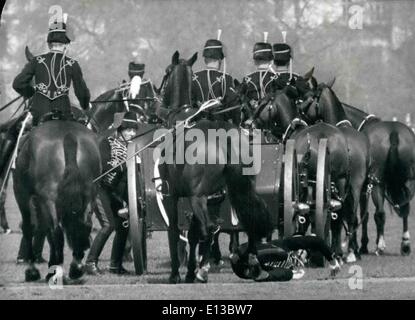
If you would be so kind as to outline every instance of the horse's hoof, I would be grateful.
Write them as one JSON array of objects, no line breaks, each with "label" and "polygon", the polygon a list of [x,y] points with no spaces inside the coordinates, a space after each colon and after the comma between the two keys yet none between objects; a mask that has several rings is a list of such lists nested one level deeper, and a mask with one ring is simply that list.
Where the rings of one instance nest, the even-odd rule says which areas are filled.
[{"label": "horse's hoof", "polygon": [[216,260],[214,261],[214,265],[219,268],[223,267],[225,263],[224,260],[220,259],[218,260]]},{"label": "horse's hoof", "polygon": [[362,246],[359,250],[359,254],[361,255],[365,255],[369,254],[369,250],[368,250],[367,246]]},{"label": "horse's hoof", "polygon": [[411,252],[411,248],[410,243],[404,241],[401,243],[401,247],[400,251],[402,256],[409,256]]},{"label": "horse's hoof", "polygon": [[346,263],[355,263],[357,260],[356,256],[352,250],[351,253],[350,251],[346,258]]},{"label": "horse's hoof", "polygon": [[181,282],[180,275],[171,275],[169,278],[169,283],[172,284],[179,284]]},{"label": "horse's hoof", "polygon": [[375,251],[375,255],[378,256],[380,256],[384,254],[384,250],[379,248],[378,247]]},{"label": "horse's hoof", "polygon": [[26,269],[25,274],[25,281],[28,282],[32,282],[37,281],[41,278],[39,270],[34,267],[33,267]]},{"label": "horse's hoof", "polygon": [[208,281],[208,272],[207,272],[204,267],[200,268],[196,274],[196,279],[194,280],[198,283],[207,283]]},{"label": "horse's hoof", "polygon": [[85,268],[83,264],[79,264],[74,262],[73,261],[70,265],[69,275],[70,279],[78,279],[82,277],[83,276],[85,272]]}]

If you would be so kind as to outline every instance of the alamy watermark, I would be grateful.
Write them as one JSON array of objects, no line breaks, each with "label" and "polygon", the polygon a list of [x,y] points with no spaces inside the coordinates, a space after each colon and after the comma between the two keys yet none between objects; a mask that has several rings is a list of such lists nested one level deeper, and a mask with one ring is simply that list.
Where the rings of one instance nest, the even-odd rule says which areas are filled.
[{"label": "alamy watermark", "polygon": [[153,157],[155,161],[158,159],[160,164],[187,164],[191,165],[198,164],[238,164],[242,165],[242,173],[245,175],[257,175],[261,169],[261,146],[262,134],[260,129],[252,129],[249,136],[247,132],[234,128],[228,130],[222,129],[210,129],[204,130],[197,128],[192,128],[185,130],[184,125],[177,125],[174,134],[171,130],[165,129],[159,129],[153,134],[154,139],[164,136],[163,140],[154,150]]},{"label": "alamy watermark", "polygon": [[53,290],[59,290],[63,289],[63,276],[64,272],[62,266],[56,265],[52,265],[54,266],[49,267],[48,272],[49,274],[53,274],[53,276],[49,279],[48,284],[49,288]]},{"label": "alamy watermark", "polygon": [[362,290],[363,288],[363,270],[361,266],[357,265],[353,265],[349,267],[348,273],[353,275],[349,278],[348,285],[349,289],[354,290]]}]

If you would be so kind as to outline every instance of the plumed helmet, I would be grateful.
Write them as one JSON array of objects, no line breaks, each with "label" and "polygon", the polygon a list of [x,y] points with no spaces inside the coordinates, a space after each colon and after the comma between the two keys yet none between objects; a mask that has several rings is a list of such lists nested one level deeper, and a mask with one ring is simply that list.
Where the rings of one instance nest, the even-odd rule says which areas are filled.
[{"label": "plumed helmet", "polygon": [[273,45],[273,50],[274,62],[278,65],[285,64],[289,62],[292,57],[292,50],[290,46],[288,44],[284,43],[277,43]]},{"label": "plumed helmet", "polygon": [[75,37],[72,29],[67,23],[67,19],[68,15],[64,13],[63,17],[63,21],[58,22],[56,19],[52,24],[49,25],[47,40],[48,44],[49,43],[55,42],[67,44],[75,40]]},{"label": "plumed helmet", "polygon": [[130,78],[134,77],[136,75],[140,75],[138,76],[142,77],[145,71],[145,64],[141,63],[130,62],[128,66],[128,74]]},{"label": "plumed helmet", "polygon": [[268,61],[273,60],[272,46],[270,43],[260,42],[256,42],[253,49],[253,59],[256,60],[264,60]]},{"label": "plumed helmet", "polygon": [[271,44],[267,42],[268,34],[268,32],[264,32],[264,37],[263,42],[259,42],[255,43],[253,50],[253,59],[256,60],[262,60],[269,61],[273,60],[272,46]]},{"label": "plumed helmet", "polygon": [[217,39],[210,39],[206,41],[203,52],[203,57],[207,58],[220,60],[224,59],[225,56],[222,42],[220,41],[221,33],[222,32],[219,28],[218,32]]}]

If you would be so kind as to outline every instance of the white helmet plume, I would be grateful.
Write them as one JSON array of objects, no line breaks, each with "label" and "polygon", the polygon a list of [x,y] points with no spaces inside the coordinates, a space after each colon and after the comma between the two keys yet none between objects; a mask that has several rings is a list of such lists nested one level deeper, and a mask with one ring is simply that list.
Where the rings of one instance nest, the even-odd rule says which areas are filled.
[{"label": "white helmet plume", "polygon": [[136,97],[139,93],[142,81],[141,77],[137,75],[135,75],[132,79],[130,84],[130,88],[129,92],[132,99],[136,98]]}]

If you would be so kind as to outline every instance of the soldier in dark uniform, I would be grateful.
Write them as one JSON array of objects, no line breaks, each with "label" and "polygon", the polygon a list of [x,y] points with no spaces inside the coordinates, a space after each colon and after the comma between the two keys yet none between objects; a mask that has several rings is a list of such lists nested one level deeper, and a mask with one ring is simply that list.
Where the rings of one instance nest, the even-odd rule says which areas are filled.
[{"label": "soldier in dark uniform", "polygon": [[[272,83],[277,79],[277,75],[272,66],[273,60],[272,45],[267,42],[267,34],[265,31],[264,36],[264,42],[259,42],[255,43],[253,50],[253,57],[255,65],[257,70],[244,77],[244,81],[246,82],[247,86],[247,90],[246,94],[249,99],[251,107],[255,109],[259,101],[272,91],[273,88]],[[245,114],[245,119],[247,116]]]},{"label": "soldier in dark uniform", "polygon": [[[156,94],[153,87],[151,80],[143,78],[145,71],[145,64],[133,62],[129,62],[128,69],[128,74],[131,81],[122,85],[123,91],[123,96],[128,99],[135,98],[139,98],[136,100],[132,100],[128,103],[130,111],[136,112],[139,117],[142,116],[142,112],[140,112],[141,109],[144,110],[147,116],[154,114],[154,105]],[[133,84],[136,83],[140,86],[135,90],[138,90],[138,94],[134,97],[129,97],[131,86]]]},{"label": "soldier in dark uniform", "polygon": [[128,212],[127,205],[128,201],[127,170],[125,162],[127,155],[127,143],[136,135],[138,128],[138,120],[135,112],[130,111],[125,113],[124,117],[114,136],[108,137],[101,145],[101,154],[106,155],[108,159],[104,165],[103,172],[117,166],[117,168],[103,177],[98,187],[98,195],[103,207],[106,220],[105,225],[97,234],[91,246],[86,263],[86,270],[88,274],[95,275],[99,274],[98,261],[100,255],[111,233],[115,230],[115,236],[113,242],[109,272],[121,275],[130,273],[122,267],[124,251],[129,231],[128,220]]},{"label": "soldier in dark uniform", "polygon": [[[27,63],[19,75],[14,79],[13,88],[20,94],[26,98],[32,98],[32,103],[31,112],[33,116],[33,125],[37,125],[43,116],[52,112],[59,113],[65,118],[71,118],[71,107],[68,94],[72,82],[75,94],[79,101],[82,108],[87,109],[89,105],[90,98],[90,94],[83,78],[81,69],[77,61],[66,54],[68,44],[73,40],[73,36],[67,30],[66,22],[55,22],[49,28],[47,40],[50,52],[37,56]],[[34,86],[32,86],[32,80],[34,77]]]},{"label": "soldier in dark uniform", "polygon": [[[205,102],[212,99],[222,99],[223,104],[231,103],[234,99],[236,95],[233,77],[226,73],[226,64],[222,41],[220,41],[220,35],[221,31],[219,30],[217,39],[209,39],[205,44],[203,51],[203,55],[206,68],[200,71],[194,73],[192,84],[192,100],[193,105],[200,106]],[[239,125],[240,121],[240,110],[237,109],[231,112],[225,113],[220,118],[211,117],[211,119],[216,119],[231,120],[234,124]],[[223,62],[223,72],[221,69]],[[223,107],[228,107],[231,105],[226,105]]]},{"label": "soldier in dark uniform", "polygon": [[340,265],[331,249],[327,245],[324,240],[316,236],[305,236],[297,233],[296,235],[282,239],[274,240],[270,242],[258,244],[258,251],[257,256],[262,268],[265,272],[256,275],[250,274],[250,270],[248,262],[249,257],[247,253],[247,243],[243,244],[239,246],[237,252],[230,254],[231,268],[237,276],[244,279],[251,279],[262,282],[273,281],[288,281],[292,279],[300,279],[304,274],[304,264],[309,256],[309,251],[316,251],[321,253],[329,262],[330,273],[333,277],[340,271]]},{"label": "soldier in dark uniform", "polygon": [[307,96],[309,89],[307,82],[305,79],[292,71],[293,57],[291,48],[288,44],[284,43],[277,43],[273,45],[274,63],[276,67],[276,72],[278,76],[275,83],[275,87],[278,89],[282,89],[287,87],[287,94],[293,99],[294,99],[300,111],[308,108],[308,107],[313,101],[312,97]]}]

